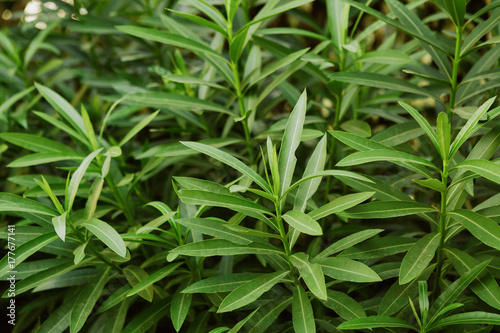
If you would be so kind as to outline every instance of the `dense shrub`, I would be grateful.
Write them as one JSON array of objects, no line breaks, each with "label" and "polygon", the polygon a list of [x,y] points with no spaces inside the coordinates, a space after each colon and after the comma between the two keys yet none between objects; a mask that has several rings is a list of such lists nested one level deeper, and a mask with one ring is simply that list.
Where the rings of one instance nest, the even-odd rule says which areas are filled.
[{"label": "dense shrub", "polygon": [[500,1],[432,0],[398,1],[311,0],[61,1],[1,2],[3,28],[0,32],[0,237],[6,253],[0,263],[3,291],[2,308],[16,316],[4,317],[2,325],[15,332],[336,332],[345,331],[490,332],[500,325],[500,245],[499,206],[500,166],[497,160],[500,135],[498,116]]}]

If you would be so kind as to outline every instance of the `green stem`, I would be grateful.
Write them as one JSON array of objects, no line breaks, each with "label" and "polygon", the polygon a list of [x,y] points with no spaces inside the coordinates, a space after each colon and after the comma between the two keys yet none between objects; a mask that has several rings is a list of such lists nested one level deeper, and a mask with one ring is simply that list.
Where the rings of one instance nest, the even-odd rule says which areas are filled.
[{"label": "green stem", "polygon": [[281,205],[278,199],[275,204],[276,214],[276,220],[278,225],[279,231],[285,252],[286,257],[288,264],[290,268],[290,273],[293,279],[294,284],[298,287],[299,283],[298,279],[294,271],[294,267],[290,261],[291,251],[290,242],[289,244],[288,236],[285,230],[283,222],[281,215]]},{"label": "green stem", "polygon": [[452,114],[451,110],[455,108],[455,104],[456,94],[458,82],[458,70],[461,59],[460,53],[461,49],[462,39],[462,27],[456,27],[456,33],[457,33],[455,49],[455,53],[453,61],[453,69],[451,81],[451,85],[450,98],[447,111],[448,118],[451,123],[452,118]]},{"label": "green stem", "polygon": [[[441,193],[441,203],[439,225],[440,241],[439,246],[437,252],[437,265],[433,289],[433,297],[437,296],[439,289],[439,280],[442,273],[442,269],[444,258],[443,254],[445,246],[446,232],[447,228],[446,224],[447,204],[447,190]],[[443,167],[442,182],[445,187],[447,187],[449,162],[446,159],[443,163]]]}]

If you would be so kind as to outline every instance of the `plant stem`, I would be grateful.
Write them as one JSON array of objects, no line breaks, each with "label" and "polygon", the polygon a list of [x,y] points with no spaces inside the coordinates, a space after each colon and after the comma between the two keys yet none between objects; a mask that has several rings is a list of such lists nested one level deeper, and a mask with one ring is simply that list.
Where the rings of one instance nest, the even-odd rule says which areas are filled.
[{"label": "plant stem", "polygon": [[457,88],[458,74],[458,69],[461,58],[460,54],[462,42],[462,27],[456,27],[456,34],[457,34],[456,38],[455,53],[453,61],[453,69],[451,81],[451,85],[450,98],[447,111],[448,118],[451,123],[452,118],[452,114],[451,110],[455,108],[455,101]]},{"label": "plant stem", "polygon": [[290,260],[291,252],[290,244],[288,238],[288,236],[285,230],[283,222],[281,215],[281,206],[279,199],[275,202],[276,216],[276,220],[278,225],[279,231],[285,252],[286,257],[288,264],[290,268],[290,273],[293,279],[294,284],[298,287],[299,283],[297,276],[294,273],[294,267],[291,262]]},{"label": "plant stem", "polygon": [[[446,224],[447,204],[447,190],[441,193],[441,201],[440,214],[439,225],[440,241],[439,246],[437,252],[437,266],[436,270],[434,283],[433,288],[433,296],[437,295],[439,290],[439,281],[442,271],[443,261],[443,251],[445,246],[446,232],[447,228]],[[445,187],[447,187],[449,161],[444,159],[443,164],[442,182]]]}]

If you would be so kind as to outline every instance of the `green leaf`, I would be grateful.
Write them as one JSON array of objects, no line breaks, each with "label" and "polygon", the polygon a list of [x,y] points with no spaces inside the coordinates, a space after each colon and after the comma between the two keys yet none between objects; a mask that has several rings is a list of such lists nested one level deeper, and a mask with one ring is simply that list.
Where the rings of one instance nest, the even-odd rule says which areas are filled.
[{"label": "green leaf", "polygon": [[[3,277],[8,271],[12,271],[15,267],[21,263],[26,259],[39,250],[58,239],[58,235],[54,232],[50,232],[38,236],[16,247],[15,252],[15,263],[9,262],[9,256],[6,254],[0,262],[0,277]],[[18,289],[15,293],[20,293]]]},{"label": "green leaf", "polygon": [[[490,306],[500,310],[500,288],[494,277],[487,270],[483,274],[479,275],[476,279],[470,286],[470,287],[475,294]],[[460,275],[464,275],[468,271],[479,264],[480,262],[468,254],[457,249],[447,249],[448,255],[457,271]]]},{"label": "green leaf", "polygon": [[182,263],[174,263],[176,264],[171,264],[163,267],[159,269],[150,275],[145,278],[140,280],[137,284],[134,285],[132,289],[128,292],[127,297],[132,296],[145,290],[151,286],[155,283],[163,279],[170,274],[175,271],[178,267],[182,265]]},{"label": "green leaf", "polygon": [[438,151],[440,151],[439,147],[440,147],[439,143],[438,142],[436,134],[432,129],[430,125],[426,119],[414,108],[406,103],[400,102],[399,104],[417,121],[420,126],[424,131]]},{"label": "green leaf", "polygon": [[55,162],[59,161],[72,160],[76,161],[83,160],[83,158],[80,154],[74,153],[62,152],[57,153],[38,153],[26,155],[19,158],[8,164],[7,166],[13,168],[18,168],[38,165]]},{"label": "green leaf", "polygon": [[360,57],[355,60],[355,62],[371,63],[375,63],[391,65],[402,65],[410,63],[413,61],[408,55],[398,50],[391,49],[389,50],[378,50],[366,53]]},{"label": "green leaf", "polygon": [[228,22],[232,22],[235,16],[241,0],[224,0],[225,10],[226,8],[227,20]]},{"label": "green leaf", "polygon": [[437,319],[434,315],[437,314],[446,307],[453,303],[464,291],[467,287],[471,283],[475,280],[484,269],[488,265],[489,261],[485,261],[475,266],[470,270],[446,288],[446,290],[438,297],[429,310],[429,314],[431,321]]},{"label": "green leaf", "polygon": [[[327,140],[326,135],[318,142],[307,164],[304,172],[302,178],[304,178],[317,172],[323,171],[325,164],[327,152],[326,151],[326,146]],[[301,184],[298,189],[295,197],[294,208],[292,209],[304,212],[308,201],[317,190],[321,182],[321,178],[318,178],[310,180]]]},{"label": "green leaf", "polygon": [[462,44],[460,52],[460,56],[463,57],[471,50],[475,47],[477,42],[485,35],[493,29],[499,24],[500,18],[498,15],[492,15],[491,17],[484,21],[478,24],[472,31],[465,39]]},{"label": "green leaf", "polygon": [[289,274],[288,270],[283,272],[277,272],[269,274],[266,274],[249,281],[233,290],[228,296],[226,296],[220,305],[217,312],[220,313],[232,311],[248,304],[256,300],[264,293],[272,288],[277,283],[281,282],[284,277]]},{"label": "green leaf", "polygon": [[194,283],[182,291],[184,293],[217,293],[230,292],[245,283],[256,278],[257,277],[263,275],[259,273],[232,273],[234,274],[229,274],[211,277]]},{"label": "green leaf", "polygon": [[373,150],[358,152],[352,154],[339,161],[336,166],[343,167],[356,165],[373,162],[381,161],[398,162],[402,162],[414,164],[421,165],[432,168],[439,171],[435,165],[427,160],[407,153],[389,149],[376,149]]},{"label": "green leaf", "polygon": [[480,311],[470,312],[457,314],[449,316],[440,320],[428,329],[432,330],[446,326],[455,325],[468,325],[472,324],[483,325],[500,325],[500,314],[489,313]]},{"label": "green leaf", "polygon": [[59,214],[53,209],[33,200],[21,197],[17,195],[9,193],[0,193],[0,212],[21,212],[44,215],[53,216],[53,217]]},{"label": "green leaf", "polygon": [[86,133],[85,125],[81,116],[74,108],[74,107],[58,94],[49,88],[35,82],[35,86],[40,93],[47,101],[57,112],[60,116],[66,120],[76,131],[82,134]]},{"label": "green leaf", "polygon": [[190,148],[197,151],[205,154],[235,169],[243,174],[252,180],[264,190],[270,194],[272,194],[272,190],[265,180],[253,170],[237,159],[231,155],[211,146],[204,144],[196,142],[180,142]]},{"label": "green leaf", "polygon": [[92,311],[102,292],[105,284],[106,284],[109,273],[111,271],[111,267],[107,267],[100,276],[99,275],[82,289],[78,296],[70,316],[70,333],[79,332],[84,325]]},{"label": "green leaf", "polygon": [[405,285],[400,285],[398,281],[397,281],[386,291],[384,296],[380,302],[378,313],[379,316],[390,316],[396,313],[408,304],[408,298],[412,299],[418,294],[419,288],[419,281],[426,281],[433,272],[436,265],[434,264],[426,269],[420,276],[420,277]]},{"label": "green leaf", "polygon": [[52,223],[57,234],[62,241],[65,241],[66,229],[66,218],[67,212],[64,212],[62,215],[55,217],[52,218]]},{"label": "green leaf", "polygon": [[480,241],[485,244],[498,250],[500,250],[500,227],[495,221],[480,214],[475,212],[464,209],[460,209],[447,213],[452,217],[460,223],[464,227],[475,237]]},{"label": "green leaf", "polygon": [[302,252],[290,256],[290,260],[293,265],[298,269],[301,276],[311,292],[318,298],[322,300],[327,300],[327,292],[326,288],[324,275],[320,265],[314,263],[310,263],[308,259],[309,256]]},{"label": "green leaf", "polygon": [[132,319],[123,330],[123,333],[142,333],[146,332],[162,318],[168,313],[167,310],[170,305],[171,299],[168,297],[149,306],[138,314],[132,318]]},{"label": "green leaf", "polygon": [[473,172],[481,176],[498,184],[500,184],[500,165],[490,161],[482,160],[476,159],[478,160],[467,160],[456,165],[453,169],[465,169]]},{"label": "green leaf", "polygon": [[179,332],[186,318],[190,308],[192,299],[192,294],[182,293],[179,291],[183,288],[181,286],[174,294],[172,300],[170,308],[170,315],[175,331]]},{"label": "green leaf", "polygon": [[79,186],[86,172],[92,161],[102,150],[102,148],[95,151],[90,154],[85,158],[77,169],[73,174],[69,183],[67,190],[66,205],[66,209],[68,212],[71,211]]},{"label": "green leaf", "polygon": [[59,153],[64,152],[73,154],[77,154],[73,149],[57,141],[51,140],[39,135],[35,135],[22,133],[9,133],[0,133],[0,138],[6,141],[16,145],[35,152],[44,153]]},{"label": "green leaf", "polygon": [[341,324],[337,327],[340,330],[359,330],[363,329],[384,328],[402,328],[409,329],[418,332],[420,331],[406,321],[401,319],[397,318],[382,316],[372,316],[370,317],[354,319],[348,321]]},{"label": "green leaf", "polygon": [[129,284],[125,284],[125,285],[116,291],[107,298],[101,305],[98,309],[97,314],[104,312],[112,308],[116,305],[125,301],[127,297],[128,292],[132,289],[131,288]]},{"label": "green leaf", "polygon": [[101,220],[95,218],[86,221],[79,225],[86,228],[107,246],[116,253],[122,257],[126,257],[127,250],[124,242],[120,235],[115,229],[105,222]]},{"label": "green leaf", "polygon": [[323,218],[332,214],[342,212],[359,204],[360,203],[365,201],[374,195],[375,192],[362,192],[358,193],[350,194],[337,198],[326,204],[308,213],[308,216],[316,220]]},{"label": "green leaf", "polygon": [[249,245],[245,246],[237,244],[221,239],[211,239],[183,245],[171,250],[170,253],[181,255],[203,257],[232,255],[249,254],[282,254],[282,252],[276,248],[258,243],[253,243]]},{"label": "green leaf", "polygon": [[346,320],[349,320],[358,318],[362,318],[366,317],[366,313],[360,304],[355,300],[346,294],[338,291],[327,290],[327,300],[322,302],[325,306],[333,310],[342,318]]},{"label": "green leaf", "polygon": [[407,251],[416,241],[415,239],[406,237],[401,237],[388,236],[381,238],[376,238],[368,240],[362,244],[344,250],[339,256],[351,259],[367,259],[380,258]]},{"label": "green leaf", "polygon": [[159,112],[159,110],[146,117],[136,124],[122,139],[118,145],[120,147],[121,147],[131,139],[139,132],[145,127],[156,117]]},{"label": "green leaf", "polygon": [[56,310],[52,312],[46,320],[41,324],[36,332],[41,333],[49,333],[64,332],[69,327],[70,323],[70,315],[72,311],[76,298],[73,298],[60,305]]},{"label": "green leaf", "polygon": [[369,124],[367,122],[359,120],[350,120],[343,122],[340,126],[340,128],[347,132],[352,133],[358,135],[362,137],[370,137],[371,135],[371,128]]},{"label": "green leaf", "polygon": [[291,297],[282,298],[276,299],[262,305],[258,310],[257,314],[249,320],[248,333],[258,333],[263,332],[277,319],[281,312],[283,312],[285,308],[287,308],[292,301]]},{"label": "green leaf", "polygon": [[[226,108],[220,105],[210,101],[188,96],[177,94],[152,91],[150,92],[143,92],[127,95],[126,101],[139,105],[147,105],[148,107],[170,109],[170,108],[187,109],[194,112],[198,111],[213,111],[229,115],[233,117],[236,115]],[[155,116],[158,113],[154,113]]]},{"label": "green leaf", "polygon": [[465,141],[475,132],[482,126],[480,123],[478,127],[478,123],[480,120],[487,112],[496,99],[496,97],[491,98],[480,106],[467,122],[460,130],[451,146],[450,151],[450,158],[452,158]]},{"label": "green leaf", "polygon": [[298,286],[293,292],[292,309],[292,317],[293,327],[295,332],[308,333],[312,333],[316,332],[316,327],[315,323],[313,310],[309,299],[306,293],[302,287]]},{"label": "green leaf", "polygon": [[447,158],[450,151],[451,137],[451,129],[447,114],[441,111],[438,116],[437,122],[436,135],[441,153],[441,155]]},{"label": "green leaf", "polygon": [[446,191],[447,187],[440,181],[436,179],[428,179],[422,180],[412,179],[412,181],[419,185],[424,187],[429,188],[442,193]]},{"label": "green leaf", "polygon": [[391,218],[416,214],[432,212],[436,212],[436,209],[424,203],[412,201],[377,201],[357,206],[339,214],[339,215],[350,218],[362,219],[385,218]]},{"label": "green leaf", "polygon": [[432,260],[439,245],[441,237],[440,233],[430,233],[419,240],[411,247],[403,259],[400,269],[399,280],[400,285],[408,283],[419,276],[427,267]]},{"label": "green leaf", "polygon": [[178,223],[190,229],[201,233],[207,235],[220,238],[225,239],[234,243],[239,244],[247,245],[260,238],[248,236],[228,228],[228,224],[220,221],[208,218],[184,218],[182,219],[176,219],[176,223]]},{"label": "green leaf", "polygon": [[465,15],[466,9],[466,1],[464,0],[443,0],[443,4],[455,26],[461,28],[462,26]]},{"label": "green leaf", "polygon": [[227,36],[227,34],[226,30],[217,24],[214,23],[208,20],[196,15],[184,13],[182,12],[176,11],[172,9],[167,9],[171,12],[182,17],[192,21],[200,25],[207,27],[216,31],[220,33],[225,36]]},{"label": "green leaf", "polygon": [[[145,280],[151,281],[149,274],[142,268],[134,265],[129,265],[123,269],[123,274],[124,272],[125,277],[132,288],[138,285]],[[154,294],[154,288],[152,284],[148,284],[146,287],[144,283],[137,288],[137,294],[149,302],[152,302]],[[128,293],[126,297],[130,296]]]},{"label": "green leaf", "polygon": [[323,258],[313,261],[320,265],[325,275],[338,280],[356,282],[360,283],[381,281],[381,279],[374,271],[364,264],[353,260],[339,257],[331,257],[327,258]]},{"label": "green leaf", "polygon": [[313,262],[318,259],[324,258],[349,248],[363,241],[373,237],[383,231],[383,229],[368,229],[370,230],[365,230],[357,232],[353,234],[343,238],[327,247],[327,248],[317,255],[313,260]]},{"label": "green leaf", "polygon": [[281,217],[289,224],[289,225],[298,230],[309,235],[317,236],[323,234],[322,229],[318,222],[309,216],[299,211],[291,210]]},{"label": "green leaf", "polygon": [[382,89],[387,89],[393,91],[401,91],[415,94],[422,96],[430,97],[437,101],[438,98],[431,93],[421,87],[407,81],[384,75],[375,73],[361,72],[339,72],[328,75],[330,80],[337,82],[352,83],[358,85],[362,85]]},{"label": "green leaf", "polygon": [[180,190],[178,193],[180,198],[185,204],[192,205],[205,205],[210,206],[223,207],[237,211],[243,210],[263,214],[272,214],[269,210],[262,206],[253,202],[253,201],[233,195],[227,195],[203,191],[191,190]]},{"label": "green leaf", "polygon": [[279,195],[282,196],[289,188],[294,172],[296,161],[295,152],[299,145],[307,108],[307,92],[304,90],[291,113],[284,132],[278,160],[278,165],[280,177],[280,190]]}]

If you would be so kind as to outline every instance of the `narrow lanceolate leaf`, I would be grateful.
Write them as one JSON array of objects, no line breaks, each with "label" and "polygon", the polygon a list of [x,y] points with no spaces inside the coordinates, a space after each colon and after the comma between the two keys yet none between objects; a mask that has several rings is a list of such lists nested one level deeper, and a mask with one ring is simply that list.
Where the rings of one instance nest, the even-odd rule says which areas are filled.
[{"label": "narrow lanceolate leaf", "polygon": [[383,231],[383,229],[371,229],[367,230],[364,230],[345,237],[329,246],[315,257],[313,261],[319,259],[326,257],[352,247],[353,246],[368,239],[373,237]]},{"label": "narrow lanceolate leaf", "polygon": [[424,131],[431,141],[437,150],[440,151],[439,148],[439,144],[437,139],[436,134],[426,119],[413,107],[405,103],[401,102],[399,104],[417,121],[420,126]]},{"label": "narrow lanceolate leaf", "polygon": [[370,239],[353,247],[348,248],[338,255],[350,259],[368,259],[379,258],[407,251],[416,241],[414,238],[402,237],[386,236],[386,237]]},{"label": "narrow lanceolate leaf", "polygon": [[388,162],[402,162],[426,166],[438,170],[434,164],[429,161],[419,157],[407,153],[394,150],[390,149],[375,149],[377,150],[372,150],[354,153],[346,157],[337,163],[337,166],[343,167],[346,166],[360,165],[361,164],[380,161]]},{"label": "narrow lanceolate leaf", "polygon": [[13,168],[18,168],[38,165],[62,161],[70,160],[75,161],[80,161],[84,158],[79,154],[75,153],[61,152],[56,153],[37,153],[21,156],[23,157],[18,158],[7,165],[8,167]]},{"label": "narrow lanceolate leaf", "polygon": [[436,179],[428,179],[422,180],[412,179],[412,181],[421,186],[429,188],[439,192],[444,192],[448,189],[447,188],[442,182]]},{"label": "narrow lanceolate leaf", "polygon": [[[497,282],[490,272],[486,271],[478,277],[470,286],[473,292],[480,298],[489,305],[500,311],[500,288]],[[448,249],[448,256],[451,260],[455,268],[460,275],[464,275],[468,271],[479,264],[480,262],[468,254],[457,249]]]},{"label": "narrow lanceolate leaf", "polygon": [[341,324],[337,328],[340,330],[358,330],[378,328],[404,328],[418,332],[420,331],[406,321],[401,319],[397,318],[382,316],[374,316],[370,317],[354,319],[350,320]]},{"label": "narrow lanceolate leaf", "polygon": [[61,239],[61,240],[65,241],[66,229],[66,216],[67,212],[64,212],[62,215],[55,217],[52,218],[52,222],[54,226],[54,228],[56,232]]},{"label": "narrow lanceolate leaf", "polygon": [[98,219],[92,219],[86,221],[80,225],[86,228],[96,236],[100,240],[105,244],[112,250],[122,257],[126,257],[126,248],[125,244],[123,240],[119,234],[115,229],[105,222]]},{"label": "narrow lanceolate leaf", "polygon": [[185,218],[183,219],[176,219],[176,223],[178,223],[190,229],[201,233],[207,235],[220,238],[225,239],[234,243],[239,244],[247,245],[259,238],[246,235],[233,230],[227,227],[228,223],[223,222],[207,218]]},{"label": "narrow lanceolate leaf", "polygon": [[[303,178],[320,171],[323,171],[324,169],[326,157],[326,146],[327,140],[325,135],[318,143],[309,160],[303,175]],[[315,178],[317,179],[312,179],[300,185],[297,191],[294,205],[294,209],[299,211],[304,212],[307,202],[317,190],[321,182],[321,177]]]},{"label": "narrow lanceolate leaf", "polygon": [[440,233],[430,233],[422,238],[409,249],[401,264],[399,278],[399,284],[406,284],[421,275],[421,274],[427,267],[433,258],[440,242]]},{"label": "narrow lanceolate leaf", "polygon": [[341,318],[348,320],[366,317],[366,313],[360,304],[355,300],[346,294],[338,291],[327,290],[327,300],[322,303],[329,308],[336,312]]},{"label": "narrow lanceolate leaf", "polygon": [[361,283],[366,282],[370,282],[381,281],[381,278],[370,268],[364,264],[353,260],[337,257],[331,257],[329,258],[323,258],[315,261],[320,265],[325,275],[335,279],[346,281],[357,282]]},{"label": "narrow lanceolate leaf", "polygon": [[[149,274],[142,268],[134,265],[129,265],[122,270],[129,284],[133,287],[137,286],[140,282],[145,280],[149,278]],[[153,286],[154,285],[150,284],[143,288],[139,287],[140,291],[136,291],[141,297],[150,302],[153,300],[154,292]]]},{"label": "narrow lanceolate leaf", "polygon": [[66,203],[67,203],[66,210],[70,211],[72,207],[74,201],[80,184],[85,174],[87,169],[94,158],[101,152],[102,148],[101,148],[88,155],[82,162],[75,172],[73,174],[70,181],[67,191],[68,195]]},{"label": "narrow lanceolate leaf", "polygon": [[305,253],[301,252],[290,256],[290,260],[293,265],[298,268],[300,274],[302,278],[308,287],[311,292],[317,297],[322,300],[327,300],[327,292],[326,288],[324,275],[320,265],[309,262],[308,257]]},{"label": "narrow lanceolate leaf", "polygon": [[500,184],[500,165],[490,161],[485,160],[481,160],[467,160],[455,166],[454,168],[459,169],[464,169],[475,173],[485,178],[498,184]]},{"label": "narrow lanceolate leaf", "polygon": [[149,328],[156,324],[161,318],[167,315],[167,309],[170,304],[171,299],[168,297],[160,301],[151,305],[142,311],[131,320],[124,329],[123,333],[147,332]]},{"label": "narrow lanceolate leaf", "polygon": [[193,190],[179,190],[179,198],[186,204],[191,205],[204,205],[229,208],[236,211],[243,210],[264,214],[270,214],[270,211],[264,207],[249,200],[244,198],[233,195],[218,194],[210,192]]},{"label": "narrow lanceolate leaf", "polygon": [[233,274],[229,274],[218,276],[211,277],[194,283],[182,291],[184,293],[217,293],[230,292],[245,283],[258,277],[263,274],[257,273],[235,273]]},{"label": "narrow lanceolate leaf", "polygon": [[452,212],[447,213],[451,216],[461,224],[474,236],[479,240],[485,244],[498,250],[500,250],[500,227],[495,221],[480,214],[475,212],[464,209],[460,209]]},{"label": "narrow lanceolate leaf", "polygon": [[344,211],[357,205],[365,201],[371,197],[376,193],[374,192],[362,192],[360,193],[350,194],[337,198],[326,204],[308,213],[308,216],[316,220],[323,218],[332,214]]},{"label": "narrow lanceolate leaf", "polygon": [[470,325],[474,324],[479,325],[500,325],[500,314],[489,313],[480,311],[470,312],[457,314],[449,316],[440,320],[429,328],[433,330],[441,327],[453,325]]},{"label": "narrow lanceolate leaf", "polygon": [[35,82],[35,86],[40,93],[47,101],[57,112],[60,116],[66,120],[76,130],[82,134],[86,133],[85,125],[84,124],[83,119],[79,113],[75,110],[73,106],[58,94],[49,88],[46,87]]},{"label": "narrow lanceolate leaf", "polygon": [[173,249],[170,253],[181,255],[196,256],[200,257],[219,256],[231,255],[250,254],[283,254],[279,249],[259,243],[253,243],[246,246],[237,244],[221,239],[211,239],[198,242],[186,244]]},{"label": "narrow lanceolate leaf", "polygon": [[406,54],[402,52],[397,50],[392,49],[390,50],[378,50],[367,53],[356,59],[355,62],[374,63],[394,65],[402,65],[407,64],[412,62],[412,59]]},{"label": "narrow lanceolate leaf", "polygon": [[265,180],[252,169],[231,155],[211,146],[205,144],[194,142],[180,142],[190,148],[207,155],[235,169],[243,174],[252,180],[263,189],[267,192],[271,194],[272,190]]},{"label": "narrow lanceolate leaf", "polygon": [[292,317],[293,327],[295,332],[310,333],[316,333],[316,328],[313,310],[309,299],[304,289],[300,285],[293,291],[292,310]]},{"label": "narrow lanceolate leaf", "polygon": [[448,159],[448,155],[450,150],[451,138],[451,125],[445,112],[441,112],[438,116],[437,122],[436,135],[438,142],[440,151],[442,156]]},{"label": "narrow lanceolate leaf", "polygon": [[295,151],[299,145],[306,114],[307,106],[307,93],[305,89],[291,113],[284,132],[278,160],[278,166],[280,177],[280,189],[279,196],[283,195],[290,185],[295,167],[296,162]]},{"label": "narrow lanceolate leaf", "polygon": [[429,316],[431,319],[433,315],[439,313],[443,309],[453,303],[464,291],[481,273],[488,264],[489,260],[478,264],[450,285],[447,288],[436,300],[431,307],[429,311]]},{"label": "narrow lanceolate leaf", "polygon": [[229,294],[222,302],[219,307],[218,313],[232,311],[248,304],[256,300],[264,293],[272,288],[276,284],[280,282],[290,272],[286,271],[284,272],[277,272],[261,276],[250,281],[238,287]]},{"label": "narrow lanceolate leaf", "polygon": [[323,234],[321,227],[318,222],[309,216],[299,211],[291,210],[286,213],[286,214],[282,216],[285,221],[291,226],[300,231],[307,234],[315,236]]},{"label": "narrow lanceolate leaf", "polygon": [[421,281],[427,281],[427,280],[434,270],[435,264],[430,266],[422,273],[418,279],[414,279],[413,281],[409,283],[401,286],[397,280],[394,284],[389,288],[380,302],[378,313],[379,316],[391,316],[401,310],[404,306],[408,305],[408,298],[413,299],[418,293],[419,289],[418,282]]},{"label": "narrow lanceolate leaf", "polygon": [[436,99],[437,97],[424,89],[407,81],[384,75],[375,73],[359,72],[340,72],[329,75],[329,78],[334,81],[349,83],[351,83],[373,87],[381,89],[386,89],[406,92],[429,97]]},{"label": "narrow lanceolate leaf", "polygon": [[491,31],[494,27],[498,25],[500,18],[498,15],[492,15],[490,18],[478,24],[466,38],[462,45],[460,54],[463,56],[473,48],[475,47],[477,42],[486,34]]},{"label": "narrow lanceolate leaf", "polygon": [[50,314],[48,318],[44,320],[44,321],[38,329],[37,332],[44,333],[57,333],[64,332],[69,327],[70,323],[70,315],[75,302],[77,298],[72,298],[60,306],[54,311]]},{"label": "narrow lanceolate leaf", "polygon": [[45,246],[53,242],[58,239],[58,235],[54,232],[50,232],[36,237],[18,246],[15,250],[15,263],[9,262],[9,256],[6,254],[0,262],[0,277],[4,276],[8,271],[15,270],[15,266],[18,265],[30,256]]},{"label": "narrow lanceolate leaf", "polygon": [[180,292],[183,287],[180,287],[175,293],[172,299],[170,310],[170,314],[173,326],[177,332],[179,332],[186,318],[190,308],[192,299],[192,294],[186,294]]},{"label": "narrow lanceolate leaf", "polygon": [[[212,111],[230,115],[230,116],[234,116],[235,114],[223,106],[210,101],[199,99],[194,97],[177,94],[158,92],[142,92],[128,95],[126,100],[130,103],[141,105],[145,105],[156,108],[171,108],[206,111]],[[151,116],[145,119],[151,118]]]},{"label": "narrow lanceolate leaf", "polygon": [[118,145],[120,147],[121,147],[131,139],[145,127],[156,117],[159,112],[159,110],[146,117],[137,123],[122,139]]},{"label": "narrow lanceolate leaf", "polygon": [[16,195],[9,193],[0,193],[0,212],[22,212],[34,214],[38,214],[52,216],[58,216],[57,212],[51,208],[44,205],[36,201],[29,199]]},{"label": "narrow lanceolate leaf", "polygon": [[465,16],[466,8],[466,0],[443,0],[443,4],[456,27],[461,27]]},{"label": "narrow lanceolate leaf", "polygon": [[248,325],[249,329],[248,333],[258,333],[263,332],[277,319],[281,312],[283,312],[285,308],[287,308],[292,301],[292,297],[285,297],[274,300],[264,304],[259,309],[256,316],[251,318]]},{"label": "narrow lanceolate leaf", "polygon": [[107,267],[102,274],[98,275],[95,279],[85,286],[78,296],[70,316],[70,333],[79,332],[84,325],[88,317],[91,313],[95,305],[101,294],[108,277],[111,267]]},{"label": "narrow lanceolate leaf", "polygon": [[434,208],[426,204],[413,201],[377,201],[357,206],[346,211],[338,215],[350,218],[362,219],[383,218],[389,218],[432,212],[437,212]]},{"label": "narrow lanceolate leaf", "polygon": [[127,295],[129,297],[138,293],[144,290],[155,283],[160,281],[173,272],[183,263],[176,263],[174,264],[168,265],[156,271],[147,277],[141,280],[140,282],[133,286],[132,290],[129,291]]},{"label": "narrow lanceolate leaf", "polygon": [[37,135],[21,133],[1,133],[0,138],[6,141],[16,145],[35,152],[44,153],[55,153],[66,152],[74,154],[76,153],[73,149],[59,142]]}]

